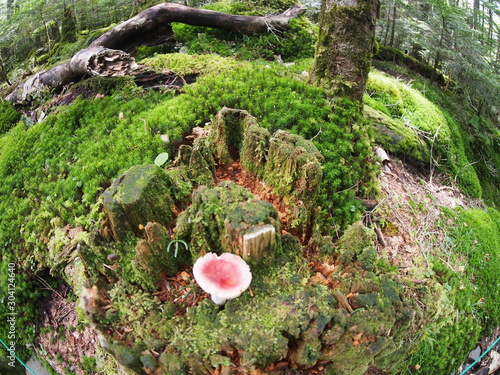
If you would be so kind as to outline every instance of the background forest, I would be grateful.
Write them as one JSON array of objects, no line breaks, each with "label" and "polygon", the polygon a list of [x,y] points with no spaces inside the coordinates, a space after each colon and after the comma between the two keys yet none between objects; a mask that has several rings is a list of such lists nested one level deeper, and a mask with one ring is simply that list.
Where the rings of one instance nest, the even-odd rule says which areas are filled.
[{"label": "background forest", "polygon": [[[499,28],[500,6],[498,0],[461,0],[393,1],[383,0],[381,4],[381,11],[377,26],[377,38],[383,46],[396,48],[444,73],[450,81],[456,80],[462,83],[461,89],[466,91],[464,95],[479,115],[484,113],[498,118],[498,76],[500,60],[500,32]],[[126,19],[144,9],[160,2],[134,0],[85,1],[5,0],[0,5],[0,54],[3,64],[0,76],[7,80],[7,73],[11,75],[14,81],[17,75],[76,51],[59,50],[64,44],[76,41],[76,33],[86,33]],[[317,20],[320,7],[320,1],[304,1],[311,19]],[[210,1],[178,1],[185,5],[197,7],[210,4]],[[251,10],[266,15],[266,3],[261,1],[258,9]],[[281,1],[281,9],[293,2]]]},{"label": "background forest", "polygon": [[[63,88],[61,92],[40,91],[30,102],[15,106],[0,98],[0,266],[16,263],[19,345],[17,353],[24,361],[35,351],[63,374],[115,374],[115,362],[101,349],[91,355],[57,352],[55,343],[68,341],[66,334],[87,335],[88,319],[81,310],[70,325],[47,324],[40,317],[43,302],[62,296],[71,304],[77,304],[84,284],[75,257],[77,243],[89,244],[94,250],[77,254],[87,262],[85,276],[108,272],[95,266],[109,262],[108,253],[122,250],[95,240],[103,232],[102,195],[114,179],[133,165],[157,163],[168,169],[183,138],[195,127],[209,123],[223,106],[248,110],[267,131],[285,130],[309,140],[324,157],[322,182],[316,202],[321,208],[314,235],[303,248],[304,258],[291,256],[284,244],[276,264],[255,276],[256,299],[245,296],[220,314],[204,301],[179,318],[177,300],[159,302],[151,296],[158,292],[134,264],[133,254],[124,254],[116,288],[107,286],[116,303],[102,325],[133,327],[133,333],[117,328],[114,337],[141,348],[108,350],[130,368],[164,369],[168,374],[210,373],[190,366],[196,360],[217,372],[232,369],[236,357],[243,369],[268,369],[270,374],[293,373],[295,364],[305,374],[364,374],[377,369],[399,374],[454,374],[480,338],[491,335],[500,324],[500,211],[500,0],[382,0],[377,23],[373,65],[364,96],[362,117],[349,100],[328,98],[326,91],[307,82],[314,60],[321,1],[304,0],[306,15],[291,21],[286,31],[252,36],[174,23],[175,43],[139,48],[134,55],[138,62],[157,71],[171,70],[196,83],[173,89],[143,89],[130,77],[107,79],[96,77]],[[25,78],[62,63],[112,27],[160,1],[145,0],[0,0],[0,91],[4,97]],[[215,1],[184,0],[177,3],[235,14],[256,15],[276,14],[294,5],[295,0]],[[384,185],[380,165],[371,150],[380,144],[395,158],[411,166],[415,175],[393,169],[407,185]],[[248,332],[240,341],[241,355],[214,349],[239,321],[248,323]],[[346,315],[327,291],[342,282],[343,275],[349,275],[357,293],[343,285],[339,289],[357,309]],[[176,292],[184,302],[200,291],[194,285],[182,285]],[[6,301],[7,274],[1,273],[0,301]],[[149,337],[151,331],[172,339],[168,344]],[[451,202],[443,203],[439,198],[444,190],[453,192]],[[9,370],[0,346],[0,372]],[[343,354],[332,350],[342,339],[347,343]],[[155,350],[162,355],[143,354],[144,342]],[[180,178],[179,195],[192,184]],[[406,251],[390,253],[399,239]],[[352,333],[341,336],[332,328],[338,325]],[[293,312],[279,310],[283,297]],[[8,334],[3,320],[0,324],[0,340]],[[375,233],[385,235],[388,244],[381,246]],[[329,262],[337,266],[335,273],[323,271]],[[174,325],[175,318],[184,319],[182,330]],[[376,200],[376,208],[369,214],[366,205]],[[291,249],[298,244],[288,238],[284,243]],[[134,250],[135,236],[124,246]],[[6,316],[6,306],[0,304],[0,316]],[[389,340],[383,337],[382,331],[394,333]],[[214,327],[220,330],[207,340]],[[261,342],[275,343],[262,349]],[[323,357],[335,365],[323,364]]]}]

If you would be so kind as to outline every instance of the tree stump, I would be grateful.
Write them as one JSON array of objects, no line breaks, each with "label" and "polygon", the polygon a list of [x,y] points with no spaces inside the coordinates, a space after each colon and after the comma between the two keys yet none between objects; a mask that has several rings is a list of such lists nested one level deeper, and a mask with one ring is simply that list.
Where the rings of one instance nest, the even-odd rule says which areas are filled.
[{"label": "tree stump", "polygon": [[165,226],[169,224],[173,218],[175,207],[171,194],[172,181],[166,172],[156,165],[134,166],[125,172],[118,178],[114,180],[111,186],[102,194],[104,211],[110,223],[113,238],[118,241],[122,239],[130,232],[138,236],[143,235],[143,229],[148,222],[157,222]]},{"label": "tree stump", "polygon": [[250,125],[257,125],[257,120],[246,111],[223,107],[217,114],[211,124],[211,128],[208,137],[209,142],[215,146],[215,159],[220,164],[227,164],[240,158],[240,151],[242,147],[246,130]]},{"label": "tree stump", "polygon": [[270,203],[256,199],[248,190],[229,181],[224,181],[213,188],[201,186],[193,192],[192,205],[179,216],[175,230],[176,236],[189,242],[190,251],[195,259],[204,253],[213,252],[219,254],[226,252],[234,253],[250,261],[259,261],[265,257],[270,260],[272,253],[279,244],[280,223],[277,212]]}]

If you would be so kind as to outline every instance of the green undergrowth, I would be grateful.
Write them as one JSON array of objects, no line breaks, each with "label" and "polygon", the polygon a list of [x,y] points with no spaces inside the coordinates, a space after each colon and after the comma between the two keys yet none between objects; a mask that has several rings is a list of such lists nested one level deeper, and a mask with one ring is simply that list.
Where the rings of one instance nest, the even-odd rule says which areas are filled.
[{"label": "green undergrowth", "polygon": [[[58,236],[65,238],[65,225],[80,226],[89,229],[100,222],[100,210],[98,196],[118,174],[134,164],[150,163],[165,147],[158,134],[153,133],[141,119],[141,112],[148,110],[162,100],[169,97],[151,93],[138,97],[135,90],[126,90],[98,100],[78,100],[71,105],[59,108],[44,121],[29,128],[21,121],[0,139],[0,240],[2,276],[9,263],[16,263],[16,304],[19,308],[18,323],[19,346],[29,343],[34,336],[33,328],[36,321],[37,308],[32,307],[43,288],[33,277],[40,274],[42,269],[49,268],[54,275],[58,274],[57,264],[63,264],[64,248],[54,247],[51,251],[51,241]],[[7,290],[7,285],[2,278],[2,292]],[[0,332],[5,332],[5,325],[2,321]]]},{"label": "green undergrowth", "polygon": [[247,63],[219,56],[215,54],[195,55],[191,55],[179,53],[172,53],[168,54],[162,54],[149,58],[145,58],[140,62],[153,69],[160,69],[167,68],[174,71],[180,75],[185,76],[194,75],[223,74],[239,66],[247,64],[246,66],[250,67],[251,63]]},{"label": "green undergrowth", "polygon": [[[2,256],[0,260],[0,316],[5,317],[0,324],[0,339],[9,346],[11,342],[15,342],[15,354],[22,360],[27,361],[31,354],[31,350],[26,348],[33,344],[37,333],[38,309],[33,307],[50,296],[51,292],[47,288],[56,288],[57,282],[45,273],[40,275],[38,280],[33,278],[33,272],[29,267],[26,271],[17,261],[16,256],[13,252],[2,252]],[[7,362],[11,363],[11,359],[7,360],[7,353],[3,345],[0,345],[0,369],[2,368],[2,364]],[[21,368],[21,364],[16,360],[16,368]],[[39,280],[43,280],[46,283],[43,286]],[[9,319],[13,319],[14,324],[10,324]]]},{"label": "green undergrowth", "polygon": [[[291,61],[298,58],[310,58],[314,56],[314,45],[317,34],[317,27],[310,22],[306,17],[299,17],[289,21],[287,29],[283,31],[273,30],[264,34],[243,35],[218,29],[191,26],[181,23],[172,23],[176,41],[178,42],[177,48],[190,54],[215,54],[226,57],[233,57],[239,60],[248,60],[261,59],[274,60],[274,56],[279,56],[285,61]],[[273,13],[277,9],[281,9],[290,2],[284,1],[280,3],[257,4],[230,2],[220,2],[204,6],[205,9],[219,11],[232,14],[255,15],[264,15]]]},{"label": "green undergrowth", "polygon": [[[20,113],[15,110],[13,105],[9,102],[0,99],[0,136],[6,132],[16,124],[19,120],[21,116]],[[1,143],[0,146],[1,148]]]},{"label": "green undergrowth", "polygon": [[1,225],[0,230],[0,246],[11,251],[30,250],[23,252],[22,257],[40,260],[44,258],[47,242],[54,230],[52,220],[57,217],[66,225],[91,227],[98,218],[96,202],[100,192],[108,186],[111,180],[130,165],[151,162],[165,146],[158,134],[153,133],[140,117],[141,111],[147,111],[165,98],[154,93],[136,97],[137,92],[121,91],[112,96],[96,100],[78,100],[70,106],[59,108],[44,121],[29,128],[21,122],[2,137],[0,153],[0,194],[2,198],[0,204]]},{"label": "green undergrowth", "polygon": [[444,243],[437,244],[431,257],[431,270],[425,275],[431,278],[426,285],[414,288],[421,301],[426,307],[426,314],[433,318],[423,331],[416,349],[405,362],[407,367],[405,374],[441,374],[454,372],[462,364],[468,354],[477,344],[478,337],[489,335],[500,323],[500,309],[497,302],[500,297],[500,272],[500,214],[496,209],[490,208],[486,210],[478,209],[458,209],[454,211],[445,208],[440,225],[445,233]]}]

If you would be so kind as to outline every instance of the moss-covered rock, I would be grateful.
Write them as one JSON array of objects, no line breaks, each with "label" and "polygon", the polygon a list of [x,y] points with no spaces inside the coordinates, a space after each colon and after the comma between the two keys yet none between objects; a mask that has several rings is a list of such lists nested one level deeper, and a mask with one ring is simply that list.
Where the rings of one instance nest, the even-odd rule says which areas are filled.
[{"label": "moss-covered rock", "polygon": [[[434,168],[445,170],[453,175],[463,191],[470,196],[481,197],[482,193],[481,183],[475,170],[467,157],[465,136],[454,119],[445,111],[427,99],[418,91],[403,82],[376,71],[372,71],[367,82],[367,88],[366,103],[375,109],[365,108],[365,113],[374,127],[376,140],[389,150],[414,160],[422,161]],[[383,113],[392,117],[389,120]]]},{"label": "moss-covered rock", "polygon": [[400,155],[411,160],[424,164],[428,163],[430,156],[430,149],[423,139],[418,136],[415,132],[400,122],[392,119],[390,116],[369,106],[364,106],[364,114],[373,127],[374,133],[374,139],[377,144],[383,145],[386,150],[394,155]]}]

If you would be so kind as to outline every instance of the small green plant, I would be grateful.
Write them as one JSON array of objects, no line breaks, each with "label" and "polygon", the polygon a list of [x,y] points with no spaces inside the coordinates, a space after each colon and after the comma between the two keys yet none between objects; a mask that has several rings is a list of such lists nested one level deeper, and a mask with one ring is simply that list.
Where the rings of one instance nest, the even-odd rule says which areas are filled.
[{"label": "small green plant", "polygon": [[168,160],[169,158],[169,154],[165,152],[161,152],[163,153],[158,154],[154,161],[154,165],[155,164],[159,167],[163,166]]},{"label": "small green plant", "polygon": [[81,365],[82,369],[87,373],[91,373],[95,372],[96,368],[96,358],[92,357],[84,356],[82,358]]},{"label": "small green plant", "polygon": [[168,254],[170,251],[170,249],[173,244],[175,247],[174,254],[174,258],[176,258],[178,254],[179,246],[179,244],[182,244],[186,250],[189,250],[189,246],[188,245],[185,241],[177,239],[170,241],[169,243],[166,250]]}]

